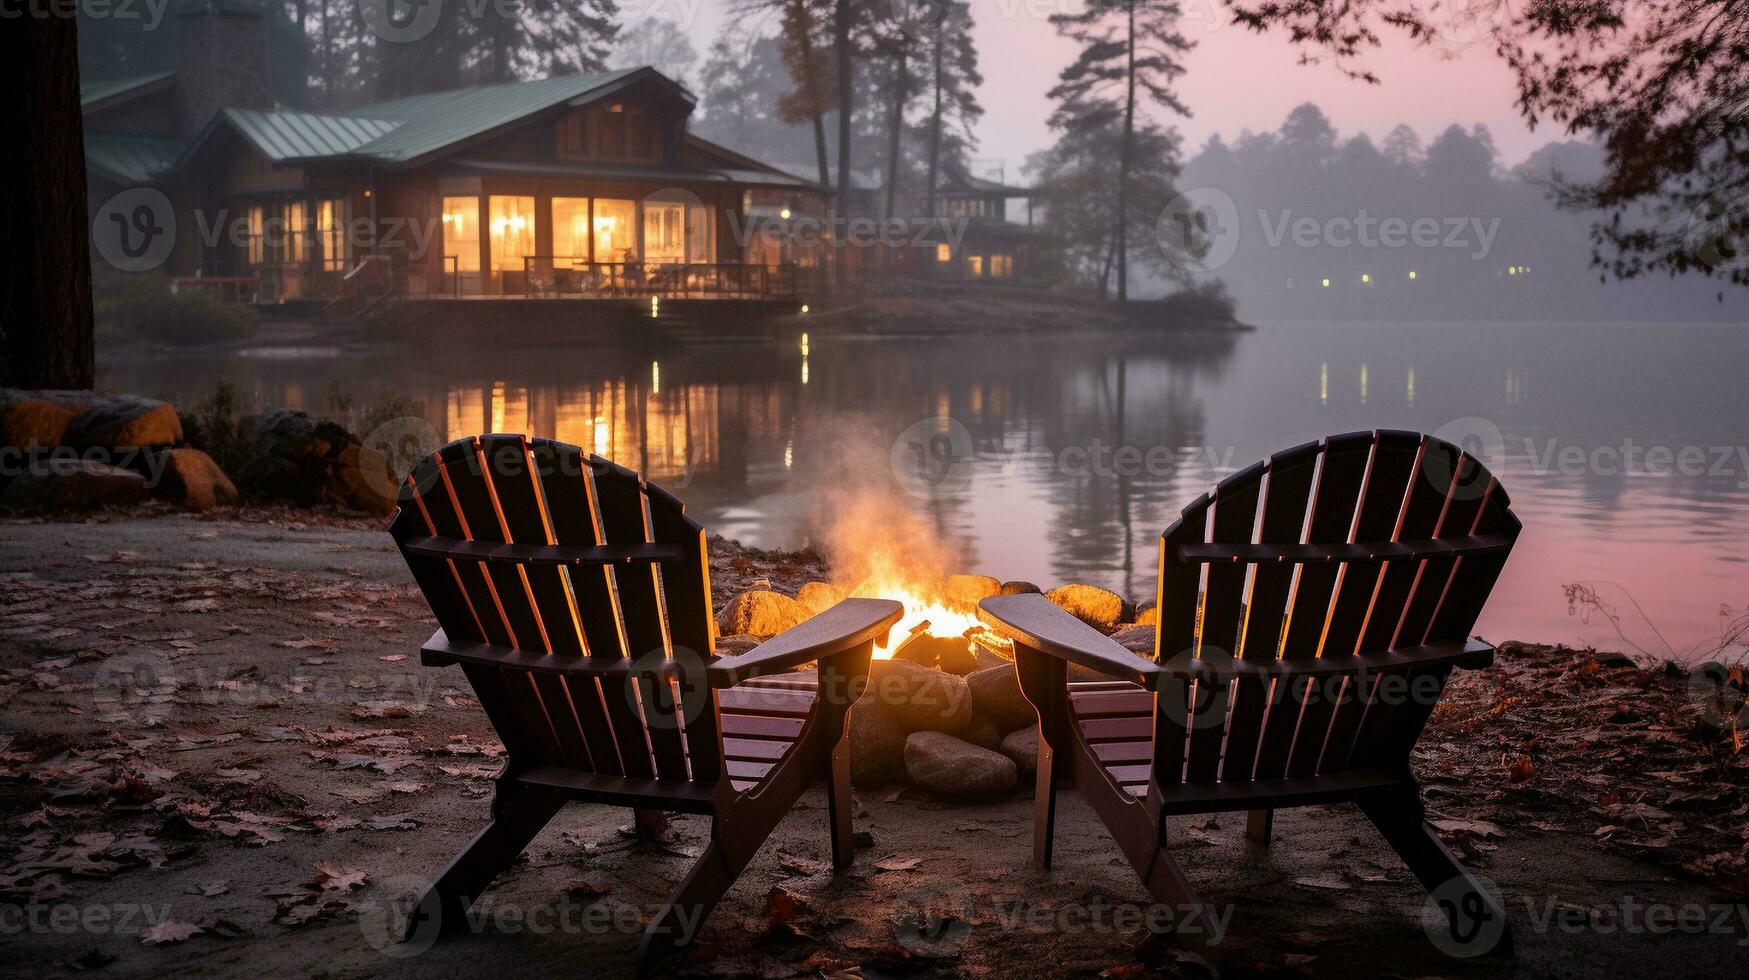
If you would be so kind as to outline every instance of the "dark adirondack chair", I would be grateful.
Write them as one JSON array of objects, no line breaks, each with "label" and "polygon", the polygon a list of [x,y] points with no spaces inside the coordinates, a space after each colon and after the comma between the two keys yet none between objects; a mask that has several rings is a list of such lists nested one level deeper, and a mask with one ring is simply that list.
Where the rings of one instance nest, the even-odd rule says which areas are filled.
[{"label": "dark adirondack chair", "polygon": [[[1182,943],[1215,962],[1223,939],[1167,848],[1167,815],[1249,810],[1248,835],[1267,844],[1274,808],[1354,801],[1451,917],[1454,935],[1467,937],[1492,924],[1506,944],[1505,917],[1427,824],[1409,755],[1452,670],[1491,664],[1493,648],[1468,636],[1520,530],[1505,491],[1479,461],[1442,440],[1405,431],[1343,434],[1283,452],[1228,478],[1188,507],[1161,538],[1156,656],[1151,660],[1133,654],[1039,596],[1001,596],[982,601],[982,617],[1015,641],[1021,687],[1039,714],[1040,742],[1035,813],[1034,861],[1050,867],[1057,782],[1067,774],[1091,802],[1156,901],[1196,915]],[[1106,675],[1111,681],[1067,682],[1071,663]]]},{"label": "dark adirondack chair", "polygon": [[[796,799],[817,779],[827,780],[834,866],[845,867],[852,856],[846,723],[849,708],[865,687],[873,647],[903,612],[898,602],[852,598],[741,655],[715,658],[705,534],[675,497],[620,466],[566,444],[516,435],[490,435],[454,441],[412,469],[390,530],[441,627],[422,648],[425,665],[460,665],[508,752],[497,783],[491,822],[442,872],[414,909],[409,936],[434,916],[444,932],[463,927],[470,905],[568,800],[630,806],[642,817],[672,812],[710,815],[713,829],[704,854],[646,929],[640,949],[645,964],[686,943]],[[814,675],[790,672],[817,659]]]}]

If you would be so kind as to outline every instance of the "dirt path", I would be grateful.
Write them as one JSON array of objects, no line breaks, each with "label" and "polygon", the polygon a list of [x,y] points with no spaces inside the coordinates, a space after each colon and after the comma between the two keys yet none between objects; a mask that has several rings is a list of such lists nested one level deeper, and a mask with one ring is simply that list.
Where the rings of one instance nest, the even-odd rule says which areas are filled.
[{"label": "dirt path", "polygon": [[[697,854],[704,824],[682,817],[666,845],[636,843],[621,832],[626,812],[578,805],[564,812],[490,895],[478,935],[425,948],[387,943],[388,909],[436,870],[485,820],[499,747],[457,672],[419,668],[416,649],[434,626],[384,534],[356,528],[162,518],[101,524],[0,524],[0,890],[0,948],[6,973],[337,975],[430,975],[435,971],[613,975],[630,970],[638,929]],[[1659,773],[1623,772],[1607,739],[1529,754],[1572,768],[1595,756],[1595,769],[1506,779],[1490,775],[1515,763],[1496,732],[1457,740],[1454,729],[1494,716],[1516,738],[1530,723],[1510,724],[1517,701],[1494,713],[1519,668],[1510,663],[1460,689],[1437,723],[1422,770],[1453,779],[1429,799],[1479,871],[1499,885],[1518,936],[1515,960],[1452,958],[1422,932],[1423,895],[1367,825],[1347,807],[1283,813],[1269,851],[1243,842],[1239,817],[1174,821],[1177,850],[1208,901],[1231,912],[1232,965],[1293,974],[1576,976],[1680,971],[1691,976],[1741,976],[1749,958],[1749,905],[1731,877],[1682,871],[1694,854],[1743,847],[1746,809],[1740,786],[1682,763],[1686,797],[1616,797],[1592,780],[1676,785]],[[869,835],[854,870],[834,878],[826,859],[824,799],[815,794],[786,821],[707,925],[694,968],[705,973],[1032,976],[1199,972],[1146,932],[1144,893],[1083,801],[1066,794],[1056,871],[1029,869],[1030,795],[983,807],[948,806],[907,794],[862,793],[856,827]],[[724,576],[784,578],[806,564],[755,554],[724,564]],[[1682,834],[1709,837],[1673,858],[1657,832],[1675,812]],[[913,930],[918,908],[936,914]]]}]

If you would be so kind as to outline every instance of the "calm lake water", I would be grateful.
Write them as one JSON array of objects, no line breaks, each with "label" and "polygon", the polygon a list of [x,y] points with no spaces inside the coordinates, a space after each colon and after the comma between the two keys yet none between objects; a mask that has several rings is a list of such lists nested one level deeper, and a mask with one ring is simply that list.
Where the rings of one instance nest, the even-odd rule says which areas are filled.
[{"label": "calm lake water", "polygon": [[[1050,585],[1080,579],[1146,599],[1153,591],[1157,536],[1183,506],[1222,476],[1278,450],[1325,435],[1378,426],[1440,432],[1488,448],[1527,528],[1478,627],[1487,638],[1625,645],[1602,617],[1570,615],[1563,585],[1587,582],[1618,611],[1630,640],[1653,653],[1705,651],[1749,602],[1749,383],[1749,331],[1734,325],[1635,324],[1385,325],[1270,325],[1246,335],[833,339],[700,348],[656,355],[593,348],[472,351],[462,342],[429,351],[270,349],[195,358],[114,354],[101,366],[102,384],[194,404],[225,376],[256,406],[359,413],[392,393],[419,402],[437,437],[519,430],[576,443],[644,471],[680,494],[709,529],[760,546],[831,545],[829,532],[871,494],[900,504],[917,525],[889,521],[921,549],[941,545],[957,569]],[[916,440],[939,483],[916,480],[914,465],[894,477],[894,442],[901,464]],[[940,415],[957,421],[944,439],[912,439]]]}]

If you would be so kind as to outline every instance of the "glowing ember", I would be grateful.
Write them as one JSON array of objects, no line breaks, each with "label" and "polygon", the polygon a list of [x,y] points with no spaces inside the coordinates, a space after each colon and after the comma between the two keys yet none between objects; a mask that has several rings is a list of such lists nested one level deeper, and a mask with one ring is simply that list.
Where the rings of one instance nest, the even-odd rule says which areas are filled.
[{"label": "glowing ember", "polygon": [[904,617],[891,629],[886,646],[876,646],[874,653],[875,659],[886,659],[914,633],[922,631],[937,637],[958,636],[984,632],[985,628],[972,611],[960,611],[950,607],[930,588],[888,579],[868,579],[851,591],[854,596],[897,600],[905,606]]}]

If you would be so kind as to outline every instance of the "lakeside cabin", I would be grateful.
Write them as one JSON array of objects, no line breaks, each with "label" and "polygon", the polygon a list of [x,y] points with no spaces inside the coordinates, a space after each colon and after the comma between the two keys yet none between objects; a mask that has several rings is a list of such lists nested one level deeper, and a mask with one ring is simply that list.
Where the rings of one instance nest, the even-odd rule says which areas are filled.
[{"label": "lakeside cabin", "polygon": [[265,71],[266,26],[259,11],[210,3],[182,15],[176,71],[82,86],[86,158],[93,214],[113,194],[136,187],[156,188],[172,201],[176,242],[164,266],[173,289],[206,289],[233,300],[324,308],[351,301],[358,309],[388,300],[443,302],[514,299],[634,301],[722,299],[793,312],[807,271],[820,267],[819,251],[782,233],[786,222],[825,213],[823,187],[693,135],[686,128],[697,101],[687,88],[649,67],[466,88],[363,105],[338,113],[271,108]]}]

